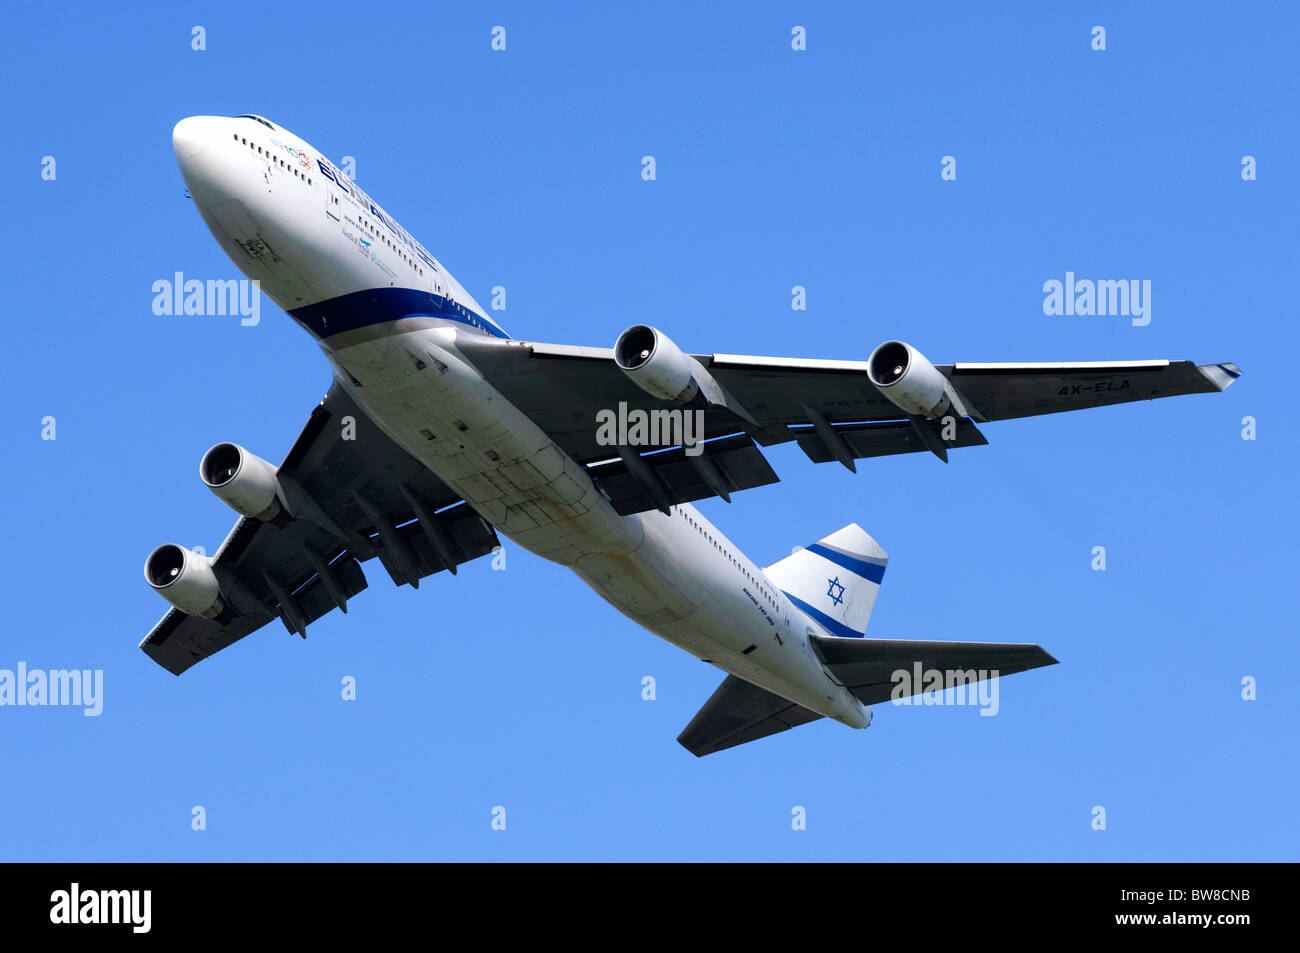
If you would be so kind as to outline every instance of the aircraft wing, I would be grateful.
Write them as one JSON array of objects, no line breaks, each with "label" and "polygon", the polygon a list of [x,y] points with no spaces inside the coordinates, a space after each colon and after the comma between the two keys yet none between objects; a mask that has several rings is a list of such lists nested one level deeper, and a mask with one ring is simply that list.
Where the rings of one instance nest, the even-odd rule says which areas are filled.
[{"label": "aircraft wing", "polygon": [[993,421],[1188,394],[1222,392],[1241,374],[1232,363],[1197,365],[1189,361],[1122,361],[1118,362],[954,364],[947,376],[980,415],[975,419]]},{"label": "aircraft wing", "polygon": [[681,410],[683,405],[654,397],[633,382],[615,362],[614,350],[462,336],[455,343],[491,383],[585,467],[618,511],[627,514],[729,493],[779,481],[759,448],[794,441],[815,464],[837,460],[853,471],[856,459],[929,450],[947,461],[947,449],[987,444],[978,423],[1186,394],[1222,392],[1241,372],[1233,365],[1168,360],[1064,363],[934,364],[956,399],[952,432],[944,435],[938,422],[904,411],[868,378],[868,361],[815,360],[718,354],[690,355],[725,391],[725,400],[689,405],[704,411],[703,453],[692,457],[679,448],[630,453],[601,441],[597,415],[603,412]]},{"label": "aircraft wing", "polygon": [[213,570],[220,583],[224,609],[214,620],[172,608],[139,644],[143,652],[176,675],[279,617],[289,631],[306,637],[307,625],[336,607],[346,612],[347,601],[368,586],[360,564],[376,557],[396,584],[418,586],[420,578],[491,552],[499,544],[494,530],[431,472],[383,434],[336,382],[311,417],[276,473],[284,494],[285,511],[270,521],[241,517],[213,558]]}]

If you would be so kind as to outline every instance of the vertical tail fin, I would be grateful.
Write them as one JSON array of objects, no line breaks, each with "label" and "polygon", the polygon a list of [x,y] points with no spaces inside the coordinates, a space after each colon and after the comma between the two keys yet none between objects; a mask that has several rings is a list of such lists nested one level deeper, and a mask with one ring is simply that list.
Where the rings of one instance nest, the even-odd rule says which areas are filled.
[{"label": "vertical tail fin", "polygon": [[764,572],[790,599],[793,604],[831,635],[845,637],[862,637],[867,627],[889,557],[872,537],[856,524],[851,524],[765,568]]}]

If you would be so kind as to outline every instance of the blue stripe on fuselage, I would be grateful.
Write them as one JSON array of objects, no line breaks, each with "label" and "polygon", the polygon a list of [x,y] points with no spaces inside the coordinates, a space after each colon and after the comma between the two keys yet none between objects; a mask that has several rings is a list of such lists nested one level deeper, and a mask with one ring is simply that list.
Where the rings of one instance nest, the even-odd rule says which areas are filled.
[{"label": "blue stripe on fuselage", "polygon": [[412,317],[432,317],[450,320],[501,338],[509,337],[503,330],[452,299],[413,289],[391,287],[370,289],[343,295],[289,311],[290,316],[316,337],[322,339],[344,332]]}]

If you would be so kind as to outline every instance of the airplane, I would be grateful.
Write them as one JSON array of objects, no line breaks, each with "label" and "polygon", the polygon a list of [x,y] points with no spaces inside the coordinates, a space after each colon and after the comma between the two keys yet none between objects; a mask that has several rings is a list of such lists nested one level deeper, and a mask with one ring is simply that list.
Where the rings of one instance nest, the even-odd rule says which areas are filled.
[{"label": "airplane", "polygon": [[[201,481],[240,517],[213,557],[170,543],[152,550],[143,568],[147,583],[172,606],[139,645],[161,667],[177,675],[277,618],[304,639],[309,625],[368,587],[361,564],[375,560],[396,586],[409,585],[497,550],[501,537],[571,570],[630,620],[727,674],[677,740],[700,757],[826,717],[860,730],[871,723],[871,706],[898,698],[901,673],[922,668],[986,679],[1056,663],[1036,644],[878,639],[864,636],[889,557],[868,533],[852,523],[763,568],[751,561],[691,503],[779,482],[760,448],[795,443],[813,463],[837,462],[853,472],[861,458],[926,451],[947,462],[949,450],[987,444],[979,426],[989,422],[1170,396],[1224,391],[1241,373],[1235,365],[1166,361],[934,364],[905,341],[885,341],[864,361],[685,353],[660,329],[634,324],[607,349],[514,339],[398,221],[310,144],[260,115],[185,117],[173,129],[173,149],[188,191],[210,232],[241,271],[314,338],[332,368],[333,384],[278,467],[230,441],[216,444],[200,460]],[[599,427],[616,409],[626,423],[638,413],[666,424],[652,442],[644,426]],[[667,423],[697,421],[694,441]]]}]

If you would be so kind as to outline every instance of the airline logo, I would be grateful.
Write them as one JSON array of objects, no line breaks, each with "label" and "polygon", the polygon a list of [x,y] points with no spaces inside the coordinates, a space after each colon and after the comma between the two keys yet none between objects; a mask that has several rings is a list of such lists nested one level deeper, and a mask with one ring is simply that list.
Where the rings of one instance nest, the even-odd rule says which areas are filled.
[{"label": "airline logo", "polygon": [[358,185],[342,172],[336,169],[322,157],[317,157],[316,162],[317,168],[323,176],[333,183],[344,193],[358,202],[363,212],[382,224],[417,257],[432,269],[437,270],[437,264],[420,245],[381,209],[374,202]]},{"label": "airline logo", "polygon": [[310,170],[311,166],[311,159],[306,152],[300,150],[295,147],[287,145],[272,137],[271,142],[286,152],[304,169]]}]

